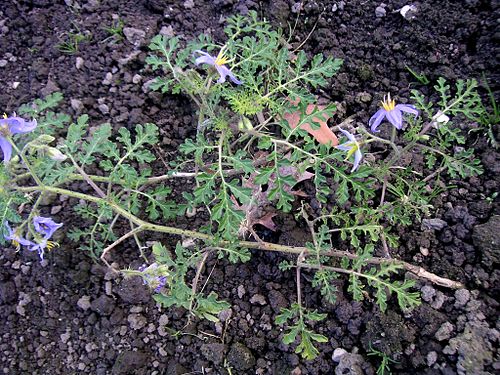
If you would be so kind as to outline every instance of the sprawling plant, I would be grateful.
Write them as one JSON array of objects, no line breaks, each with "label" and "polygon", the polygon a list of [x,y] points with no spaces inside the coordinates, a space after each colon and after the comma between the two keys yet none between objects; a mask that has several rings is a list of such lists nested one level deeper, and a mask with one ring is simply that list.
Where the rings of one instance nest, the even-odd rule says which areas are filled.
[{"label": "sprawling plant", "polygon": [[[216,321],[220,312],[230,306],[213,292],[206,293],[198,286],[206,260],[214,255],[232,262],[246,262],[252,257],[249,249],[287,253],[297,258],[280,263],[281,270],[296,269],[297,302],[277,316],[276,323],[288,325],[283,340],[286,344],[297,344],[296,351],[309,360],[319,354],[315,343],[329,340],[312,329],[308,323],[323,320],[327,314],[306,310],[301,297],[302,271],[312,272],[312,283],[328,303],[335,302],[340,277],[345,276],[346,289],[358,302],[371,294],[382,311],[387,310],[392,295],[403,310],[419,305],[419,294],[412,290],[414,278],[404,279],[400,270],[447,287],[460,287],[459,283],[436,276],[419,267],[391,258],[390,249],[399,246],[393,227],[413,224],[432,210],[431,200],[439,191],[439,185],[432,183],[443,175],[465,178],[483,172],[471,149],[465,149],[465,137],[455,123],[485,115],[473,80],[457,82],[454,89],[440,78],[430,99],[413,90],[410,104],[398,104],[388,94],[369,123],[364,117],[346,121],[331,129],[326,123],[335,113],[335,105],[317,96],[341,67],[343,61],[319,54],[312,56],[292,48],[284,36],[250,13],[249,17],[235,16],[228,19],[223,45],[204,35],[185,44],[179,38],[159,35],[149,44],[153,53],[146,62],[161,74],[150,87],[165,93],[189,96],[196,112],[195,137],[186,139],[164,175],[154,175],[151,166],[157,156],[151,151],[158,142],[158,127],[152,123],[114,130],[110,124],[90,124],[86,114],[72,122],[68,116],[51,111],[62,98],[58,93],[20,108],[19,115],[0,120],[0,141],[5,161],[0,167],[0,240],[10,240],[15,246],[43,254],[56,246],[49,240],[61,225],[40,214],[40,203],[49,196],[60,195],[75,198],[74,212],[83,219],[68,231],[68,237],[109,265],[110,251],[132,237],[146,263],[141,268],[121,270],[126,276],[140,275],[163,307],[180,306],[199,317]],[[276,217],[292,214],[311,231],[311,241],[297,247],[263,241],[258,233],[277,230]],[[173,250],[167,244],[145,242],[144,232],[157,232],[185,237]],[[176,216],[197,214],[207,217],[205,226],[188,230],[174,226]],[[403,162],[413,153],[424,154],[429,176],[412,169],[412,164]],[[169,186],[171,179],[187,179],[194,188],[176,197]]]}]

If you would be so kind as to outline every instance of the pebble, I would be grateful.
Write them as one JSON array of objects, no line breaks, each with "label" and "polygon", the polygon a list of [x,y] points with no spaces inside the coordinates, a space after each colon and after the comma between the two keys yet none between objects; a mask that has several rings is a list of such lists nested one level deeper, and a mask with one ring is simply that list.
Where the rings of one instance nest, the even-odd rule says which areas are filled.
[{"label": "pebble", "polygon": [[71,337],[70,333],[67,332],[62,334],[61,333],[60,338],[62,343],[66,344],[70,338]]},{"label": "pebble", "polygon": [[336,348],[333,353],[332,356],[332,360],[337,363],[340,362],[341,357],[345,355],[347,352],[345,349],[341,348]]},{"label": "pebble", "polygon": [[135,84],[137,84],[141,82],[142,78],[142,76],[138,74],[135,74],[132,78],[132,82]]},{"label": "pebble", "polygon": [[378,18],[382,18],[386,16],[386,12],[387,13],[385,8],[386,4],[382,3],[375,9],[375,16]]},{"label": "pebble", "polygon": [[12,87],[13,89],[17,89],[17,88],[20,84],[20,82],[16,82],[18,81],[12,83]]},{"label": "pebble", "polygon": [[426,285],[421,288],[422,295],[422,299],[427,302],[431,302],[433,298],[436,294],[436,290],[432,287],[428,285]]},{"label": "pebble", "polygon": [[75,65],[77,69],[81,69],[83,66],[84,62],[83,58],[79,57],[77,57],[76,60]]},{"label": "pebble", "polygon": [[109,106],[106,104],[102,104],[98,105],[98,107],[99,111],[103,114],[108,114],[109,112]]},{"label": "pebble", "polygon": [[187,9],[192,9],[195,5],[194,1],[192,0],[186,0],[185,2],[184,0],[183,6]]},{"label": "pebble", "polygon": [[123,33],[127,40],[132,44],[137,47],[141,45],[145,38],[146,34],[146,32],[142,30],[135,28],[130,27],[126,27],[123,29]]},{"label": "pebble", "polygon": [[246,291],[243,285],[239,285],[241,286],[238,286],[237,291],[238,297],[241,299],[244,295],[246,292]]},{"label": "pebble", "polygon": [[53,206],[51,209],[51,215],[54,215],[58,213],[62,210],[62,206],[60,205],[56,206]]},{"label": "pebble", "polygon": [[131,314],[126,318],[129,323],[130,328],[137,330],[142,328],[147,324],[147,320],[143,315],[139,314]]},{"label": "pebble", "polygon": [[0,68],[1,68],[5,67],[8,63],[8,61],[4,59],[1,59],[0,62]]},{"label": "pebble", "polygon": [[435,338],[439,341],[449,340],[454,329],[454,325],[449,322],[444,322],[435,334]]},{"label": "pebble", "polygon": [[466,289],[460,289],[456,291],[455,292],[455,307],[461,307],[466,305],[470,299],[470,292]]},{"label": "pebble", "polygon": [[259,294],[255,294],[255,295],[251,297],[250,302],[252,304],[257,304],[264,305],[267,303],[264,296],[263,296]]},{"label": "pebble", "polygon": [[158,333],[159,335],[163,337],[167,335],[168,333],[165,329],[169,322],[169,319],[167,315],[166,314],[162,314],[159,319],[158,324],[158,329],[157,327]]},{"label": "pebble", "polygon": [[447,222],[441,219],[435,218],[431,219],[424,219],[422,220],[422,224],[421,226],[423,230],[440,230],[444,229],[447,225]]},{"label": "pebble", "polygon": [[84,106],[83,102],[81,100],[72,98],[71,100],[70,98],[70,103],[73,110],[78,113],[79,112],[80,112],[83,110]]},{"label": "pebble", "polygon": [[77,302],[77,306],[80,308],[85,311],[89,309],[91,307],[90,298],[89,296],[82,296]]},{"label": "pebble", "polygon": [[109,73],[106,73],[105,78],[102,82],[102,84],[106,85],[110,85],[113,77],[113,74],[111,72],[107,72]]},{"label": "pebble", "polygon": [[427,361],[427,365],[430,367],[434,364],[436,363],[437,359],[437,353],[434,351],[432,351],[428,353],[426,357]]},{"label": "pebble", "polygon": [[175,35],[173,29],[173,28],[170,24],[167,28],[167,26],[163,26],[160,31],[159,33],[162,35],[169,37],[173,37]]}]

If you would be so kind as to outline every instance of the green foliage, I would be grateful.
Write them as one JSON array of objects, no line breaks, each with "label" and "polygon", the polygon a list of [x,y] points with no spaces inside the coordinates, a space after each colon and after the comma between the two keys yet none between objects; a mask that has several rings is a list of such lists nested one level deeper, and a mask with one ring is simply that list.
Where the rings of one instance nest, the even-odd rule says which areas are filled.
[{"label": "green foliage", "polygon": [[153,244],[153,253],[156,263],[169,269],[169,276],[167,279],[168,288],[163,288],[161,292],[152,296],[156,301],[166,308],[174,306],[182,307],[190,311],[199,318],[206,319],[215,322],[219,320],[217,316],[221,311],[230,307],[227,302],[217,300],[217,293],[211,292],[206,296],[194,292],[186,283],[187,273],[191,267],[195,266],[200,260],[201,254],[196,252],[191,254],[177,242],[175,252],[175,258],[171,256],[167,249],[159,243]]},{"label": "green foliage", "polygon": [[60,52],[72,55],[78,52],[81,43],[90,41],[92,38],[92,34],[84,34],[79,31],[75,33],[73,32],[65,32],[60,38],[60,43],[55,46]]},{"label": "green foliage", "polygon": [[368,356],[372,356],[379,357],[381,361],[380,365],[377,368],[376,374],[379,375],[388,375],[392,374],[391,370],[390,369],[390,364],[393,363],[398,363],[398,362],[390,358],[387,354],[377,350],[372,347],[371,342],[370,344],[370,351],[368,352]]},{"label": "green foliage", "polygon": [[84,251],[89,252],[93,258],[97,258],[101,255],[102,251],[105,247],[116,239],[113,229],[109,222],[113,217],[113,212],[107,205],[94,205],[86,203],[82,203],[74,207],[75,213],[82,217],[88,225],[83,225],[79,224],[68,231],[68,238],[78,244],[78,249]]},{"label": "green foliage", "polygon": [[282,308],[279,315],[276,316],[275,323],[279,325],[287,324],[287,330],[282,340],[284,344],[289,345],[295,343],[298,337],[299,341],[294,353],[300,354],[305,360],[311,360],[315,358],[319,355],[319,351],[315,346],[314,342],[323,343],[328,342],[328,338],[323,335],[316,333],[307,327],[306,322],[317,322],[325,319],[327,315],[318,313],[315,311],[308,311],[297,303],[295,303],[288,309]]}]

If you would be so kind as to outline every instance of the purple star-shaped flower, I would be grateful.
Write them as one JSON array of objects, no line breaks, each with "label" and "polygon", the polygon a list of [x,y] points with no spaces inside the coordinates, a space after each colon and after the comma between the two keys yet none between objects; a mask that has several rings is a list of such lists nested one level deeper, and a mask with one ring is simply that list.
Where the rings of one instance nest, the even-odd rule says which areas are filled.
[{"label": "purple star-shaped flower", "polygon": [[35,229],[38,233],[42,234],[44,239],[46,240],[50,239],[55,231],[63,225],[62,223],[59,224],[55,222],[50,218],[38,216],[33,217],[33,224]]},{"label": "purple star-shaped flower", "polygon": [[147,285],[153,288],[155,292],[159,293],[164,286],[166,285],[167,281],[167,276],[158,274],[156,273],[161,272],[160,268],[156,262],[147,267],[144,265],[140,266],[138,270],[144,273],[140,276],[142,276],[144,285]]},{"label": "purple star-shaped flower", "polygon": [[223,83],[226,81],[226,77],[229,77],[232,82],[238,85],[242,84],[242,82],[236,78],[229,68],[228,69],[225,65],[228,61],[227,57],[224,56],[224,49],[221,50],[217,56],[218,57],[214,57],[208,53],[203,51],[199,50],[193,52],[203,55],[195,59],[195,65],[206,64],[213,66],[217,71],[221,77],[216,81],[219,83]]},{"label": "purple star-shaped flower", "polygon": [[6,163],[11,159],[12,153],[12,146],[8,138],[15,134],[26,133],[33,131],[36,128],[37,124],[36,120],[30,121],[26,121],[19,117],[5,117],[0,119],[0,147],[2,151],[4,163]]},{"label": "purple star-shaped flower", "polygon": [[380,109],[370,118],[369,123],[372,132],[379,132],[377,129],[378,127],[385,118],[395,127],[399,130],[403,129],[402,128],[402,112],[410,113],[417,117],[419,113],[417,109],[413,105],[401,104],[396,104],[395,100],[391,99],[390,94],[388,94],[381,103],[383,107]]},{"label": "purple star-shaped flower", "polygon": [[354,135],[340,128],[339,129],[348,139],[348,141],[340,145],[336,146],[336,148],[343,151],[347,151],[347,160],[354,153],[354,160],[353,167],[350,172],[354,172],[359,166],[360,162],[362,158],[362,154],[360,150],[360,146],[356,139]]}]

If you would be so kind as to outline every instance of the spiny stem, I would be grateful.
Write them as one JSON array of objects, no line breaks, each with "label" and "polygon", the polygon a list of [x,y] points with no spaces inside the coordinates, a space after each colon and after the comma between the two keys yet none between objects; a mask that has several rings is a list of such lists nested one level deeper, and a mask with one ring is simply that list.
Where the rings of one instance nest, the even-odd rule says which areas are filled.
[{"label": "spiny stem", "polygon": [[[99,204],[106,204],[116,213],[131,221],[138,226],[134,230],[136,234],[139,231],[149,231],[184,236],[205,241],[212,242],[215,240],[214,236],[196,231],[161,225],[150,223],[139,218],[112,201],[82,193],[80,193],[65,189],[46,186],[35,186],[31,187],[15,187],[14,189],[21,192],[31,192],[36,191],[45,192],[49,192],[85,200]],[[447,287],[457,289],[464,287],[461,283],[440,277],[429,272],[420,267],[401,261],[389,260],[382,258],[372,257],[367,260],[368,263],[375,264],[380,264],[388,262],[395,262],[402,265],[406,270],[412,272],[417,276],[428,280],[436,284]],[[266,242],[238,241],[238,246],[245,248],[266,251],[280,252],[300,255],[301,253],[308,254],[309,250],[305,247],[290,246]],[[335,250],[331,250],[320,254],[323,256],[342,257],[346,257],[350,259],[357,259],[359,256],[343,251]],[[105,249],[106,253],[119,243],[135,234],[129,232],[123,236]],[[231,245],[228,241],[220,241],[218,245],[222,247]]]}]

